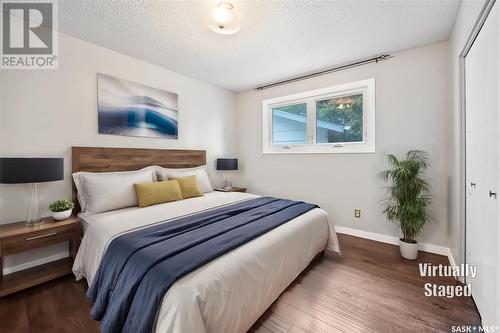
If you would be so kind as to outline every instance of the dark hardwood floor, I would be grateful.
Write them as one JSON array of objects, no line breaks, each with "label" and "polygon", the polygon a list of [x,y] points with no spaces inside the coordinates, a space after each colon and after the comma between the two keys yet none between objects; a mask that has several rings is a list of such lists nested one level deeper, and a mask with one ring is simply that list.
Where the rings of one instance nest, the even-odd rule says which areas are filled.
[{"label": "dark hardwood floor", "polygon": [[[448,264],[447,257],[421,252],[417,262],[400,258],[398,247],[381,243],[339,234],[343,256],[329,254],[317,259],[302,273],[264,314],[252,328],[253,332],[417,332],[450,332],[451,325],[469,325],[479,323],[479,316],[471,299],[467,297],[443,298],[425,296],[423,286],[425,282],[448,284],[459,283],[451,278],[423,278],[419,276],[418,262],[431,262],[435,264]],[[90,305],[85,297],[86,283],[75,282],[73,276],[67,276],[0,299],[0,332],[99,332],[99,325],[89,317]]]}]

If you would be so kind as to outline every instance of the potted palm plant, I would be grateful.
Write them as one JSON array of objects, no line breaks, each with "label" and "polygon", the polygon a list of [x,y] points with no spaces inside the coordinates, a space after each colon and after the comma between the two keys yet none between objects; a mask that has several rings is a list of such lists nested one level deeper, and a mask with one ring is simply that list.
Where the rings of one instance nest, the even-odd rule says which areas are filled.
[{"label": "potted palm plant", "polygon": [[400,238],[400,251],[403,258],[414,260],[417,258],[419,246],[416,240],[416,236],[429,221],[429,208],[431,201],[431,188],[427,181],[422,178],[424,172],[430,164],[427,152],[416,150],[412,150],[407,152],[405,159],[399,160],[393,155],[388,155],[388,160],[391,167],[381,173],[382,180],[388,183],[388,196],[384,204],[384,212],[388,219],[399,225],[402,233],[402,238]]}]

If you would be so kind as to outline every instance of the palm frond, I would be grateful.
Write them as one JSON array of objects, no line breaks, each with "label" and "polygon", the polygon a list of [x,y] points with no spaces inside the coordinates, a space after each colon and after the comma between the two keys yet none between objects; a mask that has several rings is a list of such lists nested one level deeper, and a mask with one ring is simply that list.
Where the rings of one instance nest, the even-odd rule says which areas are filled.
[{"label": "palm frond", "polygon": [[407,160],[411,160],[414,161],[419,162],[420,166],[423,169],[427,169],[425,168],[430,167],[430,161],[428,153],[424,151],[420,150],[411,150],[407,152],[406,156]]},{"label": "palm frond", "polygon": [[390,154],[388,155],[387,156],[388,160],[392,168],[393,167],[397,167],[399,165],[399,161],[395,155]]}]

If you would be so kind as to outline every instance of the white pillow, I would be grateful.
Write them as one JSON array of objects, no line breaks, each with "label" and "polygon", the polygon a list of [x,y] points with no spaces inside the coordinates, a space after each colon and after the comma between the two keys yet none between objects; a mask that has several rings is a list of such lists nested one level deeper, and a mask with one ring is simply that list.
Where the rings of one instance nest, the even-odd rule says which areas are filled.
[{"label": "white pillow", "polygon": [[[133,184],[139,182],[148,182],[157,181],[157,176],[156,172],[157,166],[152,166],[134,171],[112,172],[95,173],[89,172],[79,172],[73,173],[73,177],[77,191],[77,196],[82,212],[89,211],[93,213],[133,206],[137,206],[136,196]],[[95,201],[103,199],[106,201],[115,201],[115,203],[107,204],[100,204]],[[118,208],[107,209],[116,206],[121,206]],[[89,206],[89,201],[92,201],[90,207]],[[116,196],[116,200],[112,198]],[[133,201],[131,194],[133,194]],[[102,198],[97,197],[102,196]]]},{"label": "white pillow", "polygon": [[198,186],[202,193],[214,192],[208,176],[205,165],[197,167],[191,168],[181,168],[177,169],[167,168],[158,167],[158,178],[163,181],[176,178],[180,178],[195,175]]}]

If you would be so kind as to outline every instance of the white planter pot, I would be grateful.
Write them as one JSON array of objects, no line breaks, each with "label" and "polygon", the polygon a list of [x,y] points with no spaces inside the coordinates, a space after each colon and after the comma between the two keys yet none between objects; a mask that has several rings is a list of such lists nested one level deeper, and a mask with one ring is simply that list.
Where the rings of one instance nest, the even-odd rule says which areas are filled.
[{"label": "white planter pot", "polygon": [[59,212],[52,212],[52,216],[54,220],[64,220],[68,219],[71,215],[72,211],[72,209],[70,209],[65,211]]},{"label": "white planter pot", "polygon": [[411,260],[415,260],[417,257],[419,248],[419,244],[417,243],[409,243],[405,242],[400,239],[400,252],[402,257]]}]

